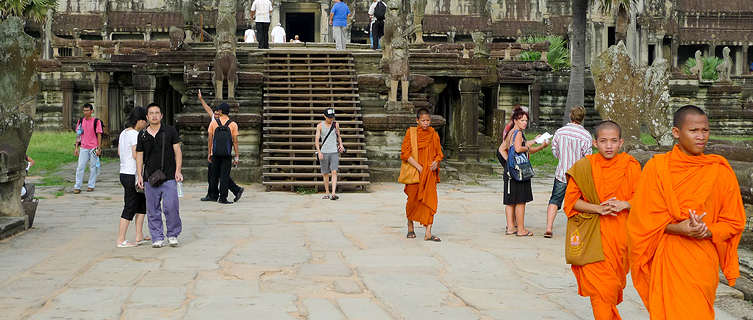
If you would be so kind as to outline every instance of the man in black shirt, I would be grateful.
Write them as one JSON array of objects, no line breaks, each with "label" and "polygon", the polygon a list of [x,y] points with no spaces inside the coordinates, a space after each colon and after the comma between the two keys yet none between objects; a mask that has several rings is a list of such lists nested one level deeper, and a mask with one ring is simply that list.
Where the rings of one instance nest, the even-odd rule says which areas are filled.
[{"label": "man in black shirt", "polygon": [[[182,182],[183,178],[181,171],[182,165],[182,155],[178,133],[174,127],[161,124],[162,116],[161,107],[152,102],[147,108],[147,119],[150,125],[139,133],[137,145],[137,186],[145,189],[148,221],[153,247],[158,248],[168,244],[173,247],[178,245],[178,236],[182,231],[182,225],[179,213],[179,203],[177,191],[177,183]],[[163,208],[165,217],[167,230],[167,243],[163,232],[162,218]],[[165,179],[155,179],[159,172],[164,174]],[[165,180],[160,184],[158,180]]]}]

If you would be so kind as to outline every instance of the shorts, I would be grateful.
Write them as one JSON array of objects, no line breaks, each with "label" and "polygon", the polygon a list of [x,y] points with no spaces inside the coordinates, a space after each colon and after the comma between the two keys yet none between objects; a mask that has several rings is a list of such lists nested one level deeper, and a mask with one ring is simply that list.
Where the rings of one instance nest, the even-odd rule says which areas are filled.
[{"label": "shorts", "polygon": [[323,153],[323,159],[320,160],[321,174],[329,174],[333,171],[337,171],[339,164],[339,153],[335,152],[333,153]]},{"label": "shorts", "polygon": [[120,182],[124,189],[124,207],[121,216],[124,220],[132,221],[135,214],[146,214],[146,203],[145,194],[137,192],[136,187],[136,175],[124,174],[120,173]]},{"label": "shorts", "polygon": [[567,182],[562,182],[554,178],[554,183],[549,203],[550,204],[556,205],[558,209],[561,209],[565,195],[567,187]]}]

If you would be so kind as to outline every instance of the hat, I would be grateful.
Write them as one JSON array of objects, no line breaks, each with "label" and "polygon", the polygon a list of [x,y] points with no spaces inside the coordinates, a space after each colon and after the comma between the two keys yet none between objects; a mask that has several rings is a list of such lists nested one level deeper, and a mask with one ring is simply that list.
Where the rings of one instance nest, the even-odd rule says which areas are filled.
[{"label": "hat", "polygon": [[222,113],[226,115],[229,114],[230,108],[230,107],[226,102],[222,102],[219,106],[216,107],[216,110],[218,110],[222,112]]},{"label": "hat", "polygon": [[335,112],[334,108],[329,108],[325,110],[324,115],[328,118],[334,118],[335,116]]}]

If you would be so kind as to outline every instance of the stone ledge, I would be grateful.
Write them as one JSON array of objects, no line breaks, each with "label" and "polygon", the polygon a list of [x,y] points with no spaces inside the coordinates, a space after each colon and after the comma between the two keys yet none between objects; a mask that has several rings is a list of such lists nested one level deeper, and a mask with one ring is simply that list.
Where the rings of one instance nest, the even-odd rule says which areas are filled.
[{"label": "stone ledge", "polygon": [[0,217],[0,239],[4,239],[26,230],[27,218],[26,216],[22,217]]}]

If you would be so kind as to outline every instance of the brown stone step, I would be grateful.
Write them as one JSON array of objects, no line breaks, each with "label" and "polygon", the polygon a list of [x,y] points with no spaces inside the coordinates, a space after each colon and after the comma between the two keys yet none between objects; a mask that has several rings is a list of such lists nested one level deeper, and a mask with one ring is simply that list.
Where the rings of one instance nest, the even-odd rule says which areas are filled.
[{"label": "brown stone step", "polygon": [[[303,131],[314,132],[317,128],[314,126],[292,127],[280,127],[270,126],[266,126],[262,128],[265,131],[277,130],[280,131]],[[358,127],[341,127],[340,130],[342,132],[355,131],[362,132],[364,128]]]},{"label": "brown stone step", "polygon": [[358,87],[302,87],[297,85],[293,87],[265,87],[265,91],[271,91],[269,90],[280,91],[358,91]]},{"label": "brown stone step", "polygon": [[[268,111],[304,111],[323,112],[326,107],[302,106],[264,106],[263,109],[265,112]],[[361,111],[361,107],[353,107],[335,106],[334,108],[336,112],[353,111]]]},{"label": "brown stone step", "polygon": [[[304,139],[309,138],[313,139],[315,135],[311,134],[264,134],[263,137],[273,139]],[[343,139],[365,139],[364,135],[357,134],[357,135],[348,134],[344,134],[340,136]]]},{"label": "brown stone step", "polygon": [[[263,165],[263,169],[319,169],[321,166],[314,164],[310,165]],[[368,170],[368,165],[339,165],[338,167],[341,169],[354,170]]]},{"label": "brown stone step", "polygon": [[267,81],[263,83],[268,87],[274,85],[356,85],[359,83],[356,81]]},{"label": "brown stone step", "polygon": [[[323,110],[312,110],[309,112],[289,113],[291,112],[285,113],[281,113],[267,112],[263,114],[263,118],[274,117],[316,117],[321,121],[323,116],[322,112],[316,112],[319,111],[324,111]],[[363,116],[359,113],[348,113],[336,110],[337,114],[337,119],[350,118],[360,118]]]},{"label": "brown stone step", "polygon": [[[310,161],[314,163],[315,159],[312,152],[310,156],[289,157],[273,156],[263,156],[262,160],[265,161]],[[369,160],[364,157],[341,157],[339,162],[364,162]]]},{"label": "brown stone step", "polygon": [[[313,138],[314,138],[312,135],[312,141],[308,142],[295,142],[273,141],[265,141],[264,140],[263,145],[267,146],[308,146],[313,148],[313,143],[314,145]],[[365,146],[365,143],[361,142],[344,142],[342,143],[346,146],[350,146],[354,147]]]},{"label": "brown stone step", "polygon": [[344,74],[322,75],[266,75],[265,78],[272,79],[336,79],[355,79],[355,75],[351,74]]},{"label": "brown stone step", "polygon": [[[274,186],[319,186],[323,183],[320,181],[262,181],[263,185]],[[338,186],[365,186],[371,183],[368,181],[338,181]]]},{"label": "brown stone step", "polygon": [[333,98],[333,97],[358,98],[360,94],[354,93],[332,93],[334,94],[326,93],[270,93],[266,93],[262,96],[272,98],[276,97],[293,98],[297,97],[306,98],[316,98],[320,97]]},{"label": "brown stone step", "polygon": [[[262,122],[267,125],[272,124],[311,124],[315,125],[323,121],[319,119],[313,120],[266,120],[266,119]],[[349,125],[347,124],[355,125],[359,125],[363,124],[363,121],[357,120],[345,120],[341,121],[336,121],[343,125]],[[344,129],[342,126],[340,129]]]},{"label": "brown stone step", "polygon": [[351,68],[355,66],[351,64],[335,63],[280,63],[265,63],[265,68],[276,67],[314,67],[327,66],[346,67]]},{"label": "brown stone step", "polygon": [[265,100],[264,104],[270,104],[277,103],[275,104],[284,103],[294,103],[301,104],[299,103],[320,104],[358,104],[361,102],[359,101],[335,100],[301,100],[279,99],[273,100]]},{"label": "brown stone step", "polygon": [[355,70],[339,69],[308,69],[304,70],[300,69],[287,69],[271,70],[267,69],[269,70],[265,70],[265,73],[336,73],[340,74],[341,73],[352,74]]},{"label": "brown stone step", "polygon": [[[348,61],[352,61],[355,59],[351,56],[316,56],[312,57],[290,56],[285,57],[279,56],[266,56],[264,60],[271,61],[300,61],[323,60],[327,60]],[[266,62],[269,63],[271,62]]]},{"label": "brown stone step", "polygon": [[[311,149],[266,149],[268,148],[263,149],[263,153],[281,153],[304,154],[312,154],[315,150],[312,144]],[[366,150],[353,150],[347,149],[346,153],[341,154],[341,157],[344,157],[345,155],[358,154],[367,154]]]},{"label": "brown stone step", "polygon": [[[262,174],[265,177],[291,177],[295,178],[297,177],[301,178],[310,177],[320,177],[322,174],[318,172],[297,172],[291,173],[289,172],[273,173],[266,172]],[[337,173],[338,178],[357,178],[355,177],[364,178],[368,178],[370,173],[362,173],[340,172]]]}]

